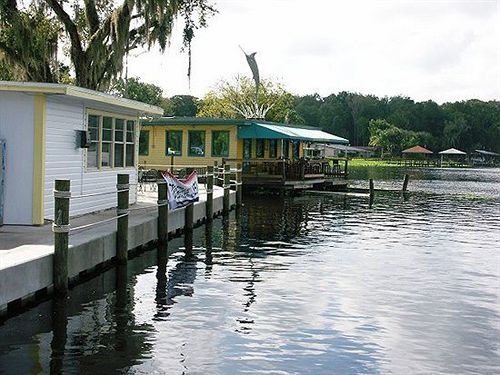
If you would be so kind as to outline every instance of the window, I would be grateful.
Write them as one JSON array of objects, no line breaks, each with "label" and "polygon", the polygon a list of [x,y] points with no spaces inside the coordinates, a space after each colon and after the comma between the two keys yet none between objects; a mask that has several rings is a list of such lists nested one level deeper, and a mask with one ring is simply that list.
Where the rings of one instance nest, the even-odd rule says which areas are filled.
[{"label": "window", "polygon": [[114,167],[124,167],[124,137],[125,119],[116,119],[115,122],[115,138],[114,140],[115,148]]},{"label": "window", "polygon": [[272,158],[276,158],[277,156],[278,146],[277,141],[276,139],[272,139],[270,140],[269,141],[269,157]]},{"label": "window", "polygon": [[300,141],[296,140],[297,141],[293,141],[292,146],[292,150],[293,158],[298,160],[300,156]]},{"label": "window", "polygon": [[149,155],[149,131],[147,130],[142,130],[140,131],[139,148],[139,155],[145,155],[145,156]]},{"label": "window", "polygon": [[88,118],[88,128],[90,135],[90,145],[87,151],[87,167],[94,168],[98,166],[99,154],[98,155],[99,143],[99,124],[100,120],[99,116],[89,115]]},{"label": "window", "polygon": [[252,151],[252,140],[250,139],[244,139],[243,148],[243,158],[246,159],[251,159]]},{"label": "window", "polygon": [[133,120],[127,120],[113,117],[112,115],[100,115],[92,113],[88,115],[88,129],[90,133],[90,146],[87,150],[87,168],[108,168],[130,166],[135,166],[135,128],[136,122]]},{"label": "window", "polygon": [[283,147],[282,154],[285,160],[289,158],[289,141],[287,140],[283,140]]},{"label": "window", "polygon": [[264,156],[264,139],[257,139],[256,142],[256,157],[259,158],[263,158]]},{"label": "window", "polygon": [[229,157],[229,131],[212,131],[212,157]]},{"label": "window", "polygon": [[205,131],[189,131],[188,136],[188,152],[189,156],[205,156]]},{"label": "window", "polygon": [[101,154],[101,167],[112,167],[112,160],[111,155],[112,157],[113,133],[113,119],[110,117],[102,117],[102,131]]},{"label": "window", "polygon": [[182,131],[166,131],[166,143],[165,154],[168,155],[175,155],[177,156],[182,155]]},{"label": "window", "polygon": [[127,121],[126,136],[126,165],[127,167],[136,165],[135,164],[135,144],[134,140],[135,134],[135,122],[130,120]]}]

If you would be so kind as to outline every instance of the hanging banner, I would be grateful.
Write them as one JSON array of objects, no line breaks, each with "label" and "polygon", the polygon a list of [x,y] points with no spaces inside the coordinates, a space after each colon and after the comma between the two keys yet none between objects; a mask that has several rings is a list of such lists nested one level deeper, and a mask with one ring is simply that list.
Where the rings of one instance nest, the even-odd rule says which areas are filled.
[{"label": "hanging banner", "polygon": [[186,179],[180,180],[178,179],[168,171],[162,172],[163,177],[167,184],[168,200],[170,209],[174,209],[188,205],[188,204],[199,200],[198,179],[197,172],[193,171]]}]

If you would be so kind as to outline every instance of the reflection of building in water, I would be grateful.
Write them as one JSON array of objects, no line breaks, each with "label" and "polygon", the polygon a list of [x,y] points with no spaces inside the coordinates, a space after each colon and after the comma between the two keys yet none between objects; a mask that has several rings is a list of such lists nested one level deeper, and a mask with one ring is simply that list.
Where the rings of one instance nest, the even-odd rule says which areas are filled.
[{"label": "reflection of building in water", "polygon": [[[259,197],[255,198],[247,197],[245,201],[251,200],[251,204],[247,204],[244,209],[248,212],[246,216],[248,221],[245,226],[249,238],[268,241],[288,241],[296,237],[304,235],[303,230],[304,226],[307,222],[307,208],[302,204],[294,204],[294,200],[277,196],[270,199],[263,200]],[[267,222],[267,225],[263,224]]]}]

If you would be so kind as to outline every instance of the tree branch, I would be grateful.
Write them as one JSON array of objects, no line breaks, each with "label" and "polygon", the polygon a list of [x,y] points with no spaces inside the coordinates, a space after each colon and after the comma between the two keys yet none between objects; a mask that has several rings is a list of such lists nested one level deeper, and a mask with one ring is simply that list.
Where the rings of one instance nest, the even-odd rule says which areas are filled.
[{"label": "tree branch", "polygon": [[99,28],[99,19],[98,14],[96,8],[95,0],[84,0],[86,16],[90,29],[90,33],[91,35],[95,33]]},{"label": "tree branch", "polygon": [[56,14],[59,19],[64,25],[66,30],[70,37],[72,48],[72,54],[75,54],[74,58],[79,58],[78,54],[80,54],[84,51],[82,49],[81,40],[77,28],[75,24],[71,19],[67,12],[63,9],[62,5],[56,0],[45,0],[47,3]]}]

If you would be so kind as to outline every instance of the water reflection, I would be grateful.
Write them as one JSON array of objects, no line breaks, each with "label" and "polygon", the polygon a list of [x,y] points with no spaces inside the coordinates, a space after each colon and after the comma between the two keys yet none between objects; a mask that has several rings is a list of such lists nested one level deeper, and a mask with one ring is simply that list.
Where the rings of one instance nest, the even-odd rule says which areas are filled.
[{"label": "water reflection", "polygon": [[44,303],[0,327],[0,373],[24,372],[141,373],[301,373],[498,373],[500,369],[499,341],[500,333],[500,262],[496,244],[500,239],[500,200],[489,194],[500,186],[496,177],[483,185],[467,175],[462,180],[478,184],[473,197],[463,194],[460,187],[452,187],[449,194],[426,190],[427,180],[410,180],[410,195],[377,192],[371,207],[367,198],[324,196],[306,196],[291,198],[245,197],[245,206],[237,213],[194,230],[191,236],[173,240],[168,245],[134,259],[126,267],[116,268],[71,290],[69,300]]}]

